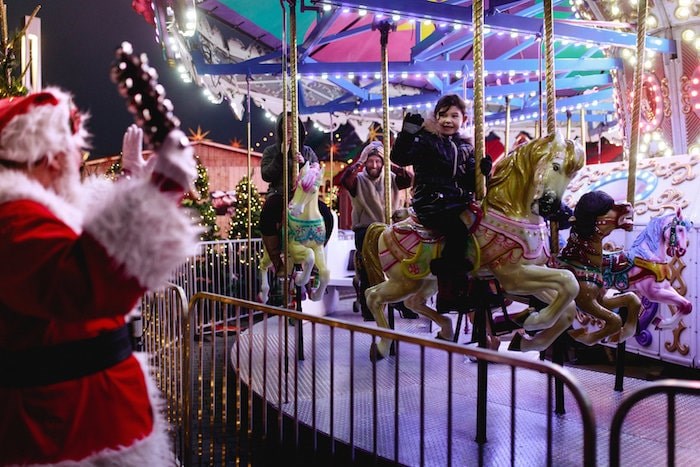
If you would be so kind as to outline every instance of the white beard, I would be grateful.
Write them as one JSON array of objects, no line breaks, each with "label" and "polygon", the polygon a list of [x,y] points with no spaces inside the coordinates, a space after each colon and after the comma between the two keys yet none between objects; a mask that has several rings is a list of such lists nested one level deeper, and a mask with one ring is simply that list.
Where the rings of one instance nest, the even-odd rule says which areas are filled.
[{"label": "white beard", "polygon": [[61,175],[53,180],[52,187],[53,191],[70,204],[75,205],[79,203],[81,198],[80,193],[81,182],[79,169],[79,165],[71,158],[67,158],[68,160],[66,166]]}]

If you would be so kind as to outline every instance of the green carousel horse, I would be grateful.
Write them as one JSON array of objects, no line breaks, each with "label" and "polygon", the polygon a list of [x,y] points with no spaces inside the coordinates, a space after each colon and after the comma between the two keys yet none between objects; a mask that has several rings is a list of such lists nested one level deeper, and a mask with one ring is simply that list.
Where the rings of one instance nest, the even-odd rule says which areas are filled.
[{"label": "green carousel horse", "polygon": [[[523,326],[526,331],[537,331],[532,337],[524,336],[520,343],[520,350],[543,350],[571,325],[576,311],[574,300],[578,293],[578,282],[570,271],[548,267],[549,254],[548,229],[544,219],[558,211],[561,197],[570,180],[584,164],[584,153],[581,147],[556,133],[519,147],[497,163],[482,204],[483,218],[473,234],[473,250],[469,258],[476,268],[473,274],[495,276],[506,293],[536,297],[547,305],[541,310],[528,309],[528,315]],[[385,304],[401,301],[409,308],[435,322],[439,327],[438,337],[449,340],[454,336],[451,319],[427,305],[428,300],[437,290],[437,280],[429,271],[430,261],[437,256],[443,240],[421,226],[413,216],[394,225],[374,224],[368,229],[363,246],[363,255],[371,282],[376,284],[366,290],[367,303],[379,326],[387,328],[388,324],[384,311]],[[370,358],[379,359],[389,354],[390,339],[382,339],[371,349]]]},{"label": "green carousel horse", "polygon": [[[312,163],[306,162],[299,171],[293,196],[289,203],[288,210],[289,242],[287,257],[285,263],[289,267],[294,264],[301,264],[301,272],[294,273],[294,285],[302,287],[309,283],[314,265],[318,270],[319,284],[315,287],[311,288],[309,298],[313,301],[321,301],[330,278],[330,272],[326,263],[324,247],[325,237],[325,224],[318,207],[318,191],[323,179],[323,170],[318,163]],[[269,299],[270,285],[267,272],[272,264],[268,253],[265,249],[260,265],[261,273],[261,282],[260,301],[265,304]]]}]

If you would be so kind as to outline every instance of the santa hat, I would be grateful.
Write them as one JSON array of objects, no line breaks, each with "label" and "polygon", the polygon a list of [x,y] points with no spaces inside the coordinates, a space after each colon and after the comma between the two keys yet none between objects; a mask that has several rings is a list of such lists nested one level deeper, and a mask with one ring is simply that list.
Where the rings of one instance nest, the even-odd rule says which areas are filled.
[{"label": "santa hat", "polygon": [[57,88],[48,88],[43,91],[24,96],[12,97],[0,100],[0,159],[17,163],[31,165],[46,156],[50,158],[57,153],[78,151],[86,146],[87,133],[82,124],[85,117],[79,113],[73,104],[71,95]]}]

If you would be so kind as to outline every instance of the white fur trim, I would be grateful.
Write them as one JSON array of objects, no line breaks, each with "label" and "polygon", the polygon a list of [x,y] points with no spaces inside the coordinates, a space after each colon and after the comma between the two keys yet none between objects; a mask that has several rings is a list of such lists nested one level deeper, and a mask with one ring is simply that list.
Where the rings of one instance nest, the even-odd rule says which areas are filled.
[{"label": "white fur trim", "polygon": [[49,466],[60,467],[100,467],[145,466],[154,467],[179,465],[172,450],[172,442],[168,434],[168,424],[164,417],[165,401],[152,378],[148,369],[147,355],[143,353],[134,353],[140,364],[144,374],[150,401],[154,416],[154,422],[153,431],[147,437],[136,442],[129,446],[118,449],[106,449],[78,461],[69,460],[51,464],[32,464],[33,467]]},{"label": "white fur trim", "polygon": [[88,135],[83,126],[86,115],[81,116],[81,124],[77,133],[73,134],[70,124],[72,98],[70,94],[59,89],[50,87],[42,91],[52,94],[60,102],[56,105],[45,104],[32,107],[27,113],[15,116],[0,131],[0,159],[30,164],[38,161],[45,156],[51,157],[59,152],[74,153],[85,147]]},{"label": "white fur trim", "polygon": [[155,289],[164,283],[169,277],[172,270],[190,256],[196,253],[196,246],[200,230],[194,226],[189,212],[178,207],[171,197],[166,196],[146,180],[123,180],[113,185],[114,189],[110,190],[87,211],[83,230],[89,233],[104,246],[110,256],[119,264],[123,265],[128,275],[136,278],[144,288]]},{"label": "white fur trim", "polygon": [[2,170],[0,173],[0,203],[25,199],[32,200],[47,207],[52,213],[77,233],[80,234],[83,217],[83,212],[78,208],[57,195],[55,192],[47,189],[39,183],[29,178],[23,172],[11,170]]}]

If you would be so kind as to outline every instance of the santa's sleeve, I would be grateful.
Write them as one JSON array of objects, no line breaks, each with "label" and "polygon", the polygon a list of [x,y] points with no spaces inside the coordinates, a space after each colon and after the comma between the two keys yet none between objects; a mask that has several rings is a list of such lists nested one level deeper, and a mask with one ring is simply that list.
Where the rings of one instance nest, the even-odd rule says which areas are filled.
[{"label": "santa's sleeve", "polygon": [[198,235],[188,212],[180,208],[145,181],[124,181],[93,192],[82,232],[77,233],[43,204],[30,200],[20,200],[0,205],[0,236],[3,240],[0,244],[0,279],[4,283],[0,295],[0,302],[5,309],[24,315],[70,320],[124,315],[131,309],[146,289],[157,287],[167,280],[173,269],[193,253]]},{"label": "santa's sleeve", "polygon": [[109,189],[96,188],[93,201],[87,210],[84,225],[84,233],[95,239],[105,250],[110,258],[123,269],[126,275],[135,279],[144,289],[153,289],[159,287],[168,279],[175,268],[195,253],[197,241],[201,229],[195,225],[193,212],[182,208],[174,203],[172,198],[165,195],[147,180],[123,180],[115,184]]}]

